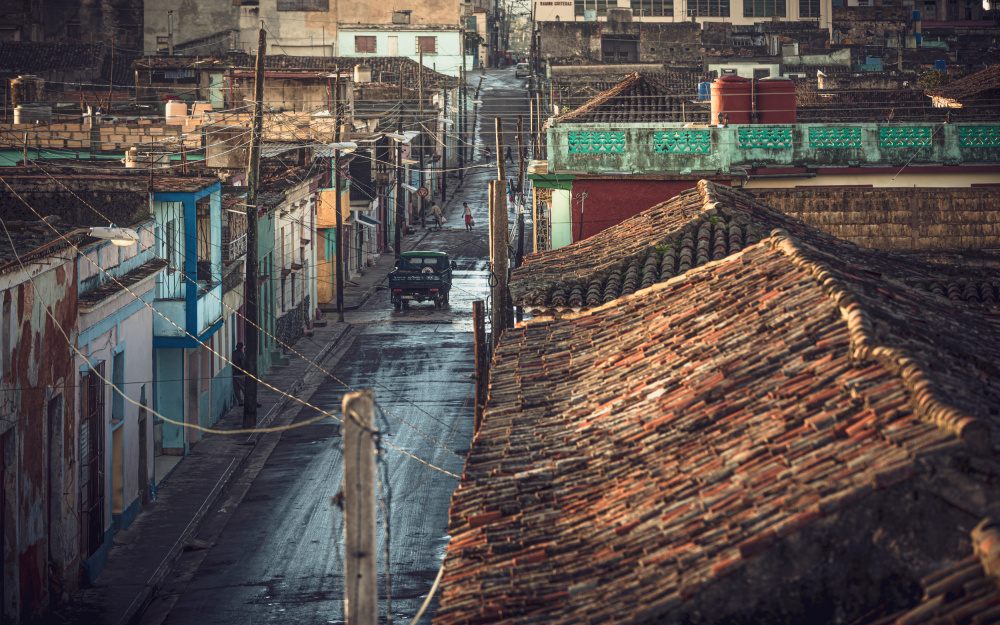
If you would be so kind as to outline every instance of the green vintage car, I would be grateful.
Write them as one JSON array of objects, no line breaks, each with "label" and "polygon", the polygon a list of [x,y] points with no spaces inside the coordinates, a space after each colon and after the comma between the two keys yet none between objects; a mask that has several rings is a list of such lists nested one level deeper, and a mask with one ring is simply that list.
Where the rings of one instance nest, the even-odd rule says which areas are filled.
[{"label": "green vintage car", "polygon": [[390,298],[396,310],[406,309],[411,301],[421,302],[426,301],[433,301],[437,309],[448,304],[449,295],[452,279],[452,271],[456,265],[445,253],[430,251],[412,251],[402,253],[394,268],[389,272],[389,282]]}]

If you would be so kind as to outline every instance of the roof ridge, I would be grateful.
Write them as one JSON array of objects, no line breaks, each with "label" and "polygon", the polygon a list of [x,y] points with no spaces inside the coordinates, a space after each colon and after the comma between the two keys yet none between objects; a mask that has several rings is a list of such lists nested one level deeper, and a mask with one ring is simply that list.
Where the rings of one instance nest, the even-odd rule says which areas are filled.
[{"label": "roof ridge", "polygon": [[853,361],[864,363],[878,363],[901,379],[909,394],[911,407],[918,418],[952,434],[976,452],[985,452],[990,446],[989,425],[948,403],[924,366],[906,348],[881,345],[875,335],[871,318],[854,293],[835,273],[829,264],[811,257],[808,250],[813,249],[799,242],[782,229],[775,229],[768,240],[760,242],[784,253],[795,267],[811,275],[823,292],[838,308],[848,328],[851,343],[850,354]]}]

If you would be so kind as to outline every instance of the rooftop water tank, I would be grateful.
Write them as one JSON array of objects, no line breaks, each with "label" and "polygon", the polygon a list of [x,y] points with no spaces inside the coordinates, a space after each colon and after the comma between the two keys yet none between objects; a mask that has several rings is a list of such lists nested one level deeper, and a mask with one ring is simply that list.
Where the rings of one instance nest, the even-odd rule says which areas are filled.
[{"label": "rooftop water tank", "polygon": [[169,124],[184,124],[188,113],[186,103],[178,100],[171,100],[166,103],[165,111],[166,123]]},{"label": "rooftop water tank", "polygon": [[758,118],[758,122],[762,124],[792,124],[796,123],[797,114],[796,109],[796,90],[794,81],[785,77],[776,76],[761,79],[757,81],[756,90],[756,99]]},{"label": "rooftop water tank", "polygon": [[23,75],[15,78],[10,81],[11,87],[11,97],[12,103],[15,107],[21,104],[31,104],[36,103],[43,99],[44,91],[44,80],[34,75]]},{"label": "rooftop water tank", "polygon": [[947,71],[947,60],[935,60],[934,65],[934,69],[940,71]]},{"label": "rooftop water tank", "polygon": [[711,82],[698,82],[698,91],[697,100],[710,100],[711,96]]},{"label": "rooftop water tank", "polygon": [[711,123],[715,124],[720,123],[719,114],[728,115],[728,123],[739,124],[751,124],[752,102],[752,80],[735,75],[725,75],[711,82]]},{"label": "rooftop water tank", "polygon": [[370,83],[372,79],[372,71],[370,66],[366,64],[359,64],[354,67],[354,83]]},{"label": "rooftop water tank", "polygon": [[213,110],[211,103],[206,101],[197,101],[192,104],[191,111],[191,116],[197,119],[202,118],[206,112],[209,112]]},{"label": "rooftop water tank", "polygon": [[14,112],[14,124],[34,124],[43,123],[48,124],[52,122],[52,109],[50,106],[38,104],[22,104],[15,107]]}]

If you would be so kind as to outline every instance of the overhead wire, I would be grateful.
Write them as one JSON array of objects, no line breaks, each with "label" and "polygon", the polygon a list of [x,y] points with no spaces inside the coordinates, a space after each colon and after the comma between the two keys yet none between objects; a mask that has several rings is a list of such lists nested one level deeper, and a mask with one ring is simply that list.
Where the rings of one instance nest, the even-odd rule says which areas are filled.
[{"label": "overhead wire", "polygon": [[[208,433],[223,434],[241,434],[259,432],[281,431],[315,423],[325,418],[329,417],[342,422],[342,419],[304,400],[279,389],[256,376],[249,376],[259,383],[272,390],[320,413],[321,416],[296,424],[274,428],[258,428],[231,430],[220,430],[175,420],[156,414],[166,422],[183,427]],[[232,362],[209,345],[178,325],[153,306],[135,294],[128,286],[123,284],[87,255],[63,234],[58,232],[51,224],[45,222],[59,237],[70,245],[79,254],[83,256],[101,272],[136,299],[183,333],[194,340],[210,352],[232,366]],[[423,464],[450,475],[455,474],[436,466],[387,441],[387,445]],[[0,181],[23,203],[43,221],[42,216],[11,187],[4,177],[0,176]],[[131,404],[140,405],[123,394],[122,394]],[[312,361],[300,355],[303,359],[317,367]]]}]

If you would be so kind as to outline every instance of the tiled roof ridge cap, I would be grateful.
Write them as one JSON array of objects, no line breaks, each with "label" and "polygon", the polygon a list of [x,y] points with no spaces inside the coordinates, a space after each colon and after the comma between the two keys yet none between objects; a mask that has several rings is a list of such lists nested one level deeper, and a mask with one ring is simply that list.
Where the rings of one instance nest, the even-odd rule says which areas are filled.
[{"label": "tiled roof ridge cap", "polygon": [[776,249],[784,253],[796,268],[810,274],[827,296],[838,308],[848,327],[850,338],[850,357],[857,362],[865,363],[877,362],[901,378],[910,396],[910,404],[918,418],[952,434],[964,442],[975,452],[984,453],[990,446],[989,428],[987,424],[948,403],[924,366],[905,348],[882,345],[877,341],[869,315],[856,298],[854,293],[835,275],[828,264],[814,258],[808,247],[802,245],[785,231],[777,228],[766,241],[772,250]]},{"label": "tiled roof ridge cap", "polygon": [[614,86],[598,94],[578,108],[568,112],[556,119],[560,122],[567,121],[571,121],[580,117],[597,107],[620,94],[624,90],[641,79],[642,75],[638,72],[634,72],[627,76]]},{"label": "tiled roof ridge cap", "polygon": [[1000,588],[1000,524],[994,518],[986,517],[972,530],[971,535],[975,553],[979,556],[984,572],[991,577],[994,584]]}]

